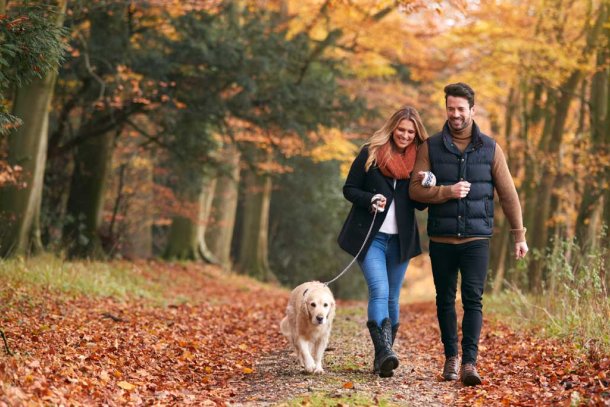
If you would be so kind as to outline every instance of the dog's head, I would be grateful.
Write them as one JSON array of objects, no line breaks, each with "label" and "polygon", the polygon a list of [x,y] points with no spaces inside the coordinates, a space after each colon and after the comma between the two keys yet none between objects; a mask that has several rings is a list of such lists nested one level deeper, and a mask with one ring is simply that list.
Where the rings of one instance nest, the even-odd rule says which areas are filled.
[{"label": "dog's head", "polygon": [[328,287],[322,286],[309,289],[304,293],[304,297],[302,305],[310,321],[314,325],[322,325],[332,321],[334,319],[335,311],[335,301],[331,291]]}]

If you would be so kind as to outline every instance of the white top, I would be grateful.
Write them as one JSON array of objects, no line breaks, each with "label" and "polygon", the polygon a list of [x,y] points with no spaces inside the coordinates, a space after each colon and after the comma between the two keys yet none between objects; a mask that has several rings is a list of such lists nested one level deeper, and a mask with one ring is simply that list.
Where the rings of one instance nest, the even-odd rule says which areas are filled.
[{"label": "white top", "polygon": [[[395,200],[392,200],[391,204],[387,210],[387,213],[379,231],[388,234],[398,234],[398,230],[396,217],[395,212]],[[396,188],[396,178],[393,182],[393,187]]]}]

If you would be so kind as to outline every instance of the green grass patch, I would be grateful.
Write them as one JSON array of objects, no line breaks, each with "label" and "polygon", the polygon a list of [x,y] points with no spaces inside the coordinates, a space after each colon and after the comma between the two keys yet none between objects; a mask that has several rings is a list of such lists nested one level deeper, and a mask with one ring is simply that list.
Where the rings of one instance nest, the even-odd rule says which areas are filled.
[{"label": "green grass patch", "polygon": [[527,295],[515,289],[498,295],[485,297],[485,307],[490,310],[494,317],[518,329],[525,327],[529,328],[546,337],[555,337],[568,340],[585,349],[594,349],[606,354],[610,354],[610,332],[608,328],[608,321],[610,317],[610,299],[602,298],[574,301],[566,297],[550,295],[537,296]]},{"label": "green grass patch", "polygon": [[606,271],[610,249],[605,247],[599,247],[593,250],[583,251],[573,240],[556,242],[553,250],[544,257],[547,278],[541,294],[529,294],[512,285],[509,289],[496,296],[485,296],[485,306],[497,318],[518,328],[526,326],[547,337],[556,337],[569,340],[589,352],[597,352],[610,355],[610,331],[607,326],[610,315],[610,274]]},{"label": "green grass patch", "polygon": [[303,396],[298,397],[289,401],[278,404],[281,407],[300,407],[304,406],[311,407],[327,407],[350,406],[371,406],[390,407],[396,405],[384,398],[378,399],[373,399],[368,396],[353,392],[349,394],[331,394],[327,392],[318,392]]},{"label": "green grass patch", "polygon": [[163,290],[160,285],[148,280],[135,268],[129,267],[128,263],[121,264],[117,263],[93,262],[86,261],[78,262],[66,262],[54,256],[46,255],[26,260],[22,258],[6,260],[0,260],[0,292],[9,289],[23,289],[27,291],[39,289],[60,292],[70,295],[82,295],[98,297],[111,297],[120,299],[135,298],[141,298],[159,302],[163,301]]}]

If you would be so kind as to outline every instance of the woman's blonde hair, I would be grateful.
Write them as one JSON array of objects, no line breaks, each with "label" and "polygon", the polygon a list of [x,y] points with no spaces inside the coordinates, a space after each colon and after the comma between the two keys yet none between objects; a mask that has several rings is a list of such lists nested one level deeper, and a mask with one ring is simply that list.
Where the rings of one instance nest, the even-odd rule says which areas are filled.
[{"label": "woman's blonde hair", "polygon": [[410,120],[414,123],[416,131],[415,141],[418,146],[428,138],[428,134],[416,109],[410,106],[404,106],[395,112],[384,124],[379,130],[377,130],[363,146],[368,146],[368,158],[365,165],[365,169],[367,172],[377,159],[377,152],[381,146],[391,141],[393,132],[398,126],[401,121],[405,119]]}]

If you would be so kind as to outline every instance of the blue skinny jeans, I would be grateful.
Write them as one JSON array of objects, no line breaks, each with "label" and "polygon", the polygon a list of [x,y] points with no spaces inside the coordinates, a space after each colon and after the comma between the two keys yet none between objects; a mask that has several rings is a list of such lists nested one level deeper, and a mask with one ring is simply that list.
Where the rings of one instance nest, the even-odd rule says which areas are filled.
[{"label": "blue skinny jeans", "polygon": [[359,262],[368,286],[369,295],[368,306],[368,320],[375,320],[380,327],[382,321],[389,317],[393,326],[399,322],[399,301],[400,291],[409,261],[400,262],[400,244],[398,235],[379,232],[374,236],[373,241],[366,254],[364,260]]}]

